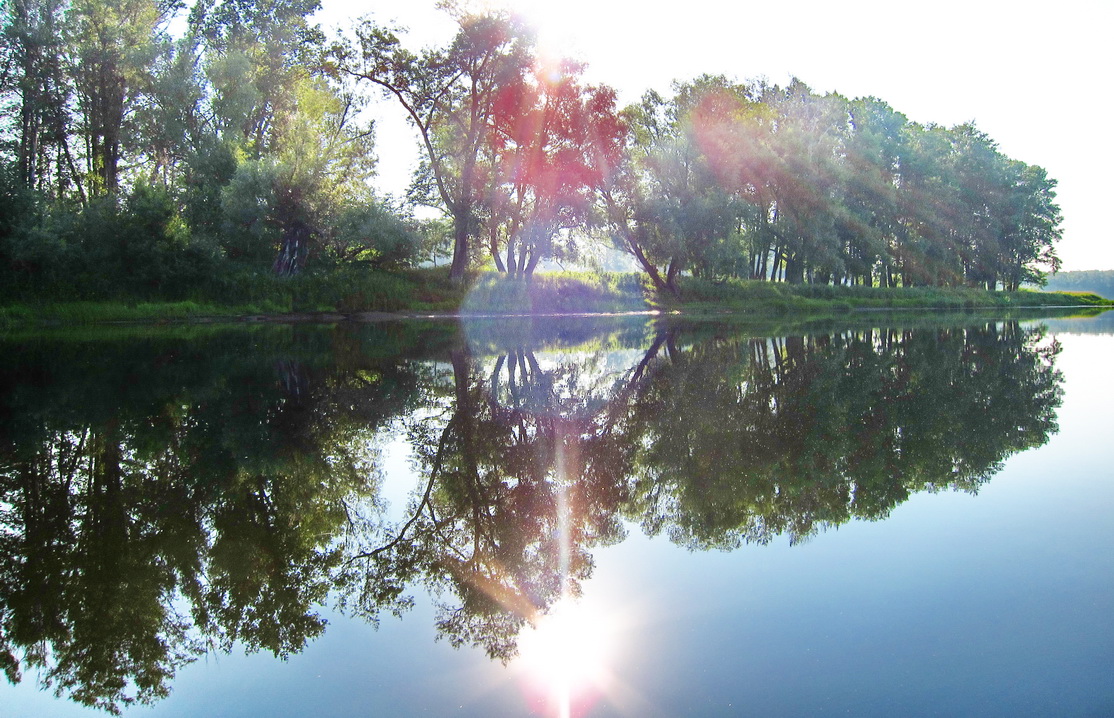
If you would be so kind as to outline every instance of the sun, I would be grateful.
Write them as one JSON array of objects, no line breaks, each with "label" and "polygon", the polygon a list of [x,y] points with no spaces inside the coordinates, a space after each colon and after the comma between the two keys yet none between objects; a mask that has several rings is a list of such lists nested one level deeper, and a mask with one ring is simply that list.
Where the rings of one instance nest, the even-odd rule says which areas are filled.
[{"label": "sun", "polygon": [[488,0],[489,7],[505,10],[523,18],[536,32],[537,49],[540,55],[554,60],[566,57],[580,59],[584,51],[585,29],[590,27],[592,12],[588,3],[577,0],[558,2],[542,0]]},{"label": "sun", "polygon": [[532,696],[547,705],[546,715],[568,718],[583,713],[595,700],[609,692],[612,679],[611,662],[614,657],[614,621],[599,611],[589,608],[569,597],[564,597],[532,627],[525,629],[518,639],[519,654],[514,663]]}]

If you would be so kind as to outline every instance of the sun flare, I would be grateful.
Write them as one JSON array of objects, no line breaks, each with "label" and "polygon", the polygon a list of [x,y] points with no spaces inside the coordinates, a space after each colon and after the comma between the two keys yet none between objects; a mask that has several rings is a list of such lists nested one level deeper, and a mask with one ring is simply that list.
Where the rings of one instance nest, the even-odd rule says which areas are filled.
[{"label": "sun flare", "polygon": [[562,598],[550,611],[519,636],[519,655],[516,661],[529,689],[550,708],[545,713],[566,718],[579,714],[597,698],[608,691],[610,679],[610,662],[613,657],[613,623],[603,614],[569,598]]},{"label": "sun flare", "polygon": [[538,51],[541,56],[556,59],[567,57],[575,57],[584,51],[584,32],[588,23],[591,23],[591,8],[587,3],[575,2],[555,2],[543,0],[490,0],[490,6],[504,9],[521,17],[535,30]]}]

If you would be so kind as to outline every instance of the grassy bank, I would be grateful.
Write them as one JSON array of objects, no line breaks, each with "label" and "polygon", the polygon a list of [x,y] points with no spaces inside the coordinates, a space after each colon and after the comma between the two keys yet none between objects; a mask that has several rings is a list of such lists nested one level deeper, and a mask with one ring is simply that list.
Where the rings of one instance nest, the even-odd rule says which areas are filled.
[{"label": "grassy bank", "polygon": [[161,301],[156,298],[115,297],[59,301],[43,297],[0,302],[0,327],[33,324],[88,324],[114,322],[184,321],[252,316],[286,316],[296,314],[418,311],[423,312],[455,312],[463,300],[464,290],[449,283],[446,271],[434,269],[399,272],[372,272],[349,270],[307,274],[291,278],[277,277],[269,273],[243,273],[216,278],[197,288],[188,297]]},{"label": "grassy bank", "polygon": [[660,310],[696,314],[736,313],[773,315],[802,313],[835,314],[874,309],[965,309],[1069,306],[1088,307],[1114,306],[1114,302],[1090,293],[1025,291],[1009,293],[960,288],[877,288],[779,284],[755,281],[709,282],[686,277],[681,284],[681,298],[653,293],[642,275],[614,273],[561,273],[538,275],[529,283],[490,273],[475,275],[465,288],[451,285],[443,268],[391,273],[341,272],[284,279],[264,274],[230,278],[226,285],[181,301],[128,300],[51,302],[46,300],[13,302],[0,307],[0,326],[189,321],[256,316],[285,317],[318,313],[351,315],[369,312],[493,314],[551,314],[606,313]]},{"label": "grassy bank", "polygon": [[1092,293],[1076,292],[1045,292],[1024,290],[1017,292],[993,292],[970,288],[918,287],[901,288],[816,285],[794,285],[757,281],[731,281],[716,283],[687,278],[681,285],[681,299],[663,297],[661,306],[689,312],[845,312],[868,309],[964,309],[1026,307],[1083,307],[1114,306],[1114,302]]}]

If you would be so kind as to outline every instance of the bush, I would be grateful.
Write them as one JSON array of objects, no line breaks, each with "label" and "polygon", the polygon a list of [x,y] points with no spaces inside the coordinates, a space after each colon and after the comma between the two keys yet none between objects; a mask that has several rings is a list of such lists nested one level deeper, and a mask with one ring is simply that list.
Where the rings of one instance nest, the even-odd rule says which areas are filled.
[{"label": "bush", "polygon": [[329,238],[325,245],[326,255],[337,263],[355,263],[378,268],[397,268],[408,266],[417,258],[421,242],[417,234],[409,228],[399,216],[378,202],[370,201],[365,204],[347,207],[340,211],[333,221]]},{"label": "bush", "polygon": [[143,298],[181,298],[206,279],[213,270],[215,257],[204,249],[193,245],[189,229],[178,213],[176,204],[166,189],[140,184],[122,201],[110,196],[98,197],[70,218],[60,217],[62,226],[57,230],[69,252],[66,258],[68,279],[83,299],[132,297]]},{"label": "bush", "polygon": [[222,189],[220,202],[223,221],[219,238],[220,246],[230,260],[256,266],[270,268],[282,237],[275,214],[278,202],[277,188],[280,183],[282,172],[276,163],[268,161],[249,161],[238,164],[229,183]]}]

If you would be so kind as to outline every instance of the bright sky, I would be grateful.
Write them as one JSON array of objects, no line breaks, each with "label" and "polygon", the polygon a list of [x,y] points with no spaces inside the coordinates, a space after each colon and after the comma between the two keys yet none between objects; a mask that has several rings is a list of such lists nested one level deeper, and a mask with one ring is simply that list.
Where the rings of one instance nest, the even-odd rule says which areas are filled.
[{"label": "bright sky", "polygon": [[[875,95],[917,122],[951,125],[973,120],[1012,158],[1043,166],[1059,183],[1058,198],[1064,217],[1064,237],[1057,249],[1066,270],[1114,269],[1114,235],[1108,227],[1107,173],[1114,165],[1110,92],[1106,76],[1114,66],[1114,45],[1108,37],[1114,25],[1114,3],[1109,0],[1013,1],[951,0],[917,3],[888,0],[788,0],[747,4],[734,0],[640,0],[493,0],[526,16],[539,27],[541,45],[588,62],[588,80],[615,86],[623,104],[634,101],[648,88],[668,93],[670,81],[708,73],[743,79],[763,77],[781,85],[795,75],[819,92],[836,91],[850,97]],[[328,27],[351,26],[362,13],[409,27],[408,47],[445,44],[456,28],[447,15],[435,9],[436,0],[381,0],[365,5],[336,0],[323,0],[322,22]],[[377,110],[381,191],[399,194],[404,190],[418,150],[397,107],[383,103]]]}]

